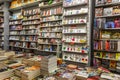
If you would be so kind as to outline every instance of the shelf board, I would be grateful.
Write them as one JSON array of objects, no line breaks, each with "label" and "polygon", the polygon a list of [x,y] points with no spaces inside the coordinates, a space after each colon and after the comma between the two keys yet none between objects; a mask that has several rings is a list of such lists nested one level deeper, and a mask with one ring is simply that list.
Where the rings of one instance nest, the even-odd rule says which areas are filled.
[{"label": "shelf board", "polygon": [[105,40],[116,41],[120,41],[120,39],[93,39],[97,41],[98,40]]},{"label": "shelf board", "polygon": [[58,37],[39,37],[39,39],[53,39],[51,38],[58,39],[62,39]]},{"label": "shelf board", "polygon": [[21,29],[24,30],[36,30],[38,28],[33,28],[35,29]]},{"label": "shelf board", "polygon": [[63,26],[67,26],[76,25],[84,25],[88,23],[75,23],[73,24],[63,24]]},{"label": "shelf board", "polygon": [[87,55],[88,53],[77,52],[73,51],[64,51],[62,52],[73,53],[82,55],[83,54]]},{"label": "shelf board", "polygon": [[[88,43],[83,43],[77,42],[73,42],[72,43],[77,44],[86,44]],[[63,42],[64,43],[70,43],[72,42]]]},{"label": "shelf board", "polygon": [[69,60],[65,60],[63,59],[65,62],[70,61],[71,62],[75,62],[85,64],[86,64],[88,63],[82,62],[73,61]]},{"label": "shelf board", "polygon": [[120,31],[120,28],[109,28],[105,29],[101,29],[101,30],[106,31]]},{"label": "shelf board", "polygon": [[37,43],[37,41],[28,41],[24,40],[26,41],[20,41],[22,42],[26,42]]},{"label": "shelf board", "polygon": [[28,48],[22,47],[23,49],[32,50],[36,50],[38,48]]},{"label": "shelf board", "polygon": [[36,49],[41,52],[43,52],[53,53],[57,53],[57,51],[48,51]]},{"label": "shelf board", "polygon": [[22,42],[30,42],[37,43],[37,41],[28,41],[24,40],[26,41],[20,40],[8,40],[11,41]]},{"label": "shelf board", "polygon": [[75,14],[67,15],[63,15],[64,17],[68,17],[79,16],[87,15],[89,13],[78,13],[80,14]]},{"label": "shelf board", "polygon": [[18,21],[23,19],[11,19],[8,21]]},{"label": "shelf board", "polygon": [[45,16],[41,16],[41,18],[53,16],[60,16],[61,15],[62,17],[62,13],[58,13],[60,14],[54,14]]},{"label": "shelf board", "polygon": [[22,20],[22,22],[30,21],[39,20],[40,20],[40,18],[34,18],[36,19],[32,19]]},{"label": "shelf board", "polygon": [[40,45],[60,45],[62,44],[58,44],[56,43],[57,44],[49,43],[37,43]]},{"label": "shelf board", "polygon": [[17,41],[22,42],[19,40],[13,40],[9,39],[9,41]]},{"label": "shelf board", "polygon": [[48,5],[39,6],[41,10],[42,9],[50,8],[62,5],[64,3],[61,1],[59,2]]},{"label": "shelf board", "polygon": [[21,48],[23,47],[18,46],[14,46],[10,45],[10,47]]},{"label": "shelf board", "polygon": [[42,23],[51,22],[62,21],[62,19],[56,19],[58,20],[53,20],[43,21],[39,22]]},{"label": "shelf board", "polygon": [[10,47],[13,47],[25,49],[29,49],[32,50],[30,49],[34,50],[37,48],[28,48],[16,46],[11,46],[10,44]]},{"label": "shelf board", "polygon": [[120,60],[113,59],[107,58],[102,58],[95,56],[93,57],[101,59],[111,60],[116,61],[120,61]]},{"label": "shelf board", "polygon": [[107,18],[118,17],[120,16],[120,14],[116,14],[118,15],[112,15],[102,16],[98,16],[95,18]]},{"label": "shelf board", "polygon": [[68,35],[75,34],[81,35],[84,34],[88,34],[86,33],[62,33],[65,34],[70,34]]},{"label": "shelf board", "polygon": [[35,34],[31,33],[32,34],[21,34],[19,35],[28,36],[33,36],[31,35],[35,36],[39,34]]},{"label": "shelf board", "polygon": [[20,30],[16,30],[18,29],[14,30],[10,29],[10,31],[22,31]]},{"label": "shelf board", "polygon": [[97,5],[95,6],[96,8],[101,7],[109,7],[113,6],[120,5],[120,2],[116,2],[118,3],[110,3]]},{"label": "shelf board", "polygon": [[40,23],[35,23],[37,24],[23,24],[23,26],[35,25],[40,25]]},{"label": "shelf board", "polygon": [[22,23],[20,24],[9,24],[9,26],[21,25],[22,25]]},{"label": "shelf board", "polygon": [[87,5],[89,3],[81,3],[79,4],[66,6],[62,6],[65,8],[70,8],[74,7]]},{"label": "shelf board", "polygon": [[19,10],[23,8],[27,8],[35,6],[38,6],[39,5],[39,1],[36,1],[36,2],[25,4],[21,6],[14,8],[9,9],[9,11],[14,11]]},{"label": "shelf board", "polygon": [[20,34],[9,34],[9,36],[20,36]]},{"label": "shelf board", "polygon": [[10,34],[10,36],[28,36],[37,35],[39,34]]},{"label": "shelf board", "polygon": [[96,52],[104,52],[115,53],[120,53],[120,51],[113,51],[101,50],[93,50]]},{"label": "shelf board", "polygon": [[56,25],[52,26],[40,26],[40,28],[50,28],[57,27],[61,26],[62,28],[62,25]]},{"label": "shelf board", "polygon": [[62,31],[58,31],[54,32],[55,31],[51,32],[53,31],[43,32],[42,31],[39,33],[62,33]]}]

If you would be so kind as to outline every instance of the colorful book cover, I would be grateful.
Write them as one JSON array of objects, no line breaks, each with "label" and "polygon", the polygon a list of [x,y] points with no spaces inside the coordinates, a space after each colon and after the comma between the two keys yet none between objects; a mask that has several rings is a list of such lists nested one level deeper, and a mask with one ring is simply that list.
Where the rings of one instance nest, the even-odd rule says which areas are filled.
[{"label": "colorful book cover", "polygon": [[109,66],[110,68],[114,68],[115,70],[116,66],[116,61],[110,60],[110,65]]},{"label": "colorful book cover", "polygon": [[120,53],[116,53],[116,60],[120,60]]}]

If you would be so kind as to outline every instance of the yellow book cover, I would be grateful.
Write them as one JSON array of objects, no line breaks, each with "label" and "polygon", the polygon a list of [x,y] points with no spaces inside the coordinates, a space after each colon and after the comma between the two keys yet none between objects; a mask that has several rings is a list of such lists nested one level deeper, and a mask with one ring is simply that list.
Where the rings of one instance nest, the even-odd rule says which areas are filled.
[{"label": "yellow book cover", "polygon": [[116,53],[116,60],[120,60],[120,53]]},{"label": "yellow book cover", "polygon": [[103,57],[103,53],[101,52],[100,54],[100,58],[102,58]]}]

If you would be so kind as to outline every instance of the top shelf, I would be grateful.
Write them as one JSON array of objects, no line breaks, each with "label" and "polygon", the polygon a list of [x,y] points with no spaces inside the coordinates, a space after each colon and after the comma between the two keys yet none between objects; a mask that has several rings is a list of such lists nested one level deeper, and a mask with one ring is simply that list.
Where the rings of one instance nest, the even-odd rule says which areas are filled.
[{"label": "top shelf", "polygon": [[36,1],[36,2],[25,4],[21,6],[14,8],[10,8],[9,11],[14,11],[19,10],[25,8],[33,7],[34,6],[38,6],[38,5],[40,1]]},{"label": "top shelf", "polygon": [[73,5],[65,6],[62,7],[66,8],[70,8],[74,7],[87,5],[89,3],[82,3],[80,4]]},{"label": "top shelf", "polygon": [[97,5],[95,6],[96,8],[101,7],[109,7],[117,5],[120,5],[120,2],[116,2],[118,3],[110,3]]},{"label": "top shelf", "polygon": [[40,9],[44,9],[53,7],[58,6],[63,4],[62,0],[61,2],[53,3],[55,4],[47,5],[40,6],[39,5]]}]

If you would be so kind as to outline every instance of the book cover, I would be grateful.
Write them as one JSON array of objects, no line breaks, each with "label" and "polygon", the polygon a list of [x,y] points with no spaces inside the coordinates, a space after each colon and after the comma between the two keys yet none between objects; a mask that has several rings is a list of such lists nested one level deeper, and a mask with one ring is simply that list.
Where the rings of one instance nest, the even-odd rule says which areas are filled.
[{"label": "book cover", "polygon": [[116,53],[116,60],[120,60],[120,53]]}]

